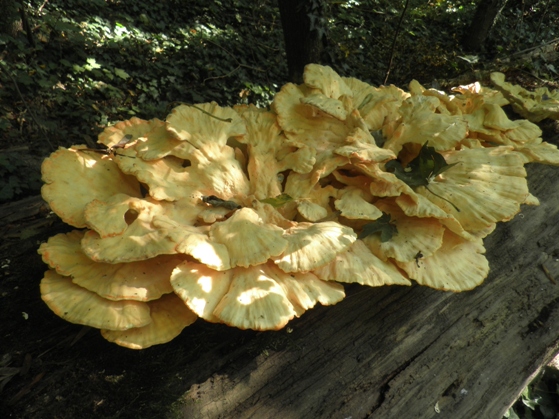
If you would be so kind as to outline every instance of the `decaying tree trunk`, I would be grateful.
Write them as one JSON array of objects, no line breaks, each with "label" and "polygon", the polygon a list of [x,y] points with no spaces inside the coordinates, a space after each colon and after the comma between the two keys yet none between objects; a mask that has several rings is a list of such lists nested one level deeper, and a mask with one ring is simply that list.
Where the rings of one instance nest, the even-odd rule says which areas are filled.
[{"label": "decaying tree trunk", "polygon": [[559,336],[559,244],[559,211],[558,168],[535,166],[529,168],[530,189],[542,200],[539,207],[522,207],[522,213],[509,222],[501,224],[485,241],[492,271],[484,284],[473,291],[456,294],[419,287],[385,287],[377,289],[351,286],[347,299],[333,307],[315,309],[289,325],[291,329],[277,332],[278,347],[273,345],[256,356],[251,352],[251,341],[224,356],[222,350],[207,354],[188,370],[201,375],[184,395],[180,412],[171,417],[192,418],[269,418],[500,418],[536,371],[558,350]]},{"label": "decaying tree trunk", "polygon": [[507,2],[507,0],[481,0],[477,7],[475,14],[469,28],[464,37],[462,43],[463,47],[468,51],[474,52],[479,51],[485,40],[489,34],[499,15]]},{"label": "decaying tree trunk", "polygon": [[[34,230],[43,231],[46,236],[60,232],[61,223],[47,224],[54,217],[36,220],[32,226],[27,219],[43,212],[40,200],[33,198],[0,208],[0,233],[9,248],[0,248],[2,310],[2,348],[14,360],[10,366],[21,372],[8,383],[0,399],[0,416],[24,418],[51,417],[71,411],[65,417],[114,417],[119,416],[179,418],[351,418],[500,418],[530,379],[559,350],[559,187],[559,168],[533,165],[528,166],[530,190],[542,201],[539,207],[522,206],[521,213],[508,223],[503,223],[485,240],[491,272],[484,284],[469,292],[454,294],[418,286],[369,288],[355,285],[347,288],[348,298],[333,307],[316,307],[280,331],[256,333],[198,321],[170,343],[135,352],[104,341],[96,330],[83,335],[87,328],[67,323],[49,311],[39,297],[39,281],[45,268],[36,252],[37,242]],[[23,247],[27,256],[17,256]]]}]

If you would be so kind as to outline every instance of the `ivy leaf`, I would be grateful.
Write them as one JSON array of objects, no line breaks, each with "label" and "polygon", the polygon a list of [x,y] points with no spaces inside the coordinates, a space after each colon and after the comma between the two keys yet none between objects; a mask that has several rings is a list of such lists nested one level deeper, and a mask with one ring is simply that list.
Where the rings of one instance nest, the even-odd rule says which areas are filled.
[{"label": "ivy leaf", "polygon": [[461,211],[454,203],[430,190],[428,186],[435,177],[459,163],[447,164],[443,156],[436,151],[434,147],[429,147],[426,142],[422,147],[418,156],[410,162],[406,168],[403,168],[400,162],[393,160],[386,163],[387,170],[393,172],[396,177],[404,182],[410,187],[419,186],[424,186],[432,194],[452,205],[457,212]]},{"label": "ivy leaf", "polygon": [[292,201],[293,199],[292,197],[287,194],[281,194],[273,198],[267,198],[263,200],[261,200],[261,202],[269,204],[276,208],[281,206],[288,202]]},{"label": "ivy leaf", "polygon": [[126,80],[127,79],[130,77],[128,73],[121,69],[117,68],[115,68],[115,72],[114,70],[115,75],[122,79]]},{"label": "ivy leaf", "polygon": [[436,151],[434,147],[429,147],[426,142],[422,147],[418,156],[409,163],[407,167],[402,167],[401,163],[395,160],[390,161],[386,164],[386,168],[390,171],[394,173],[396,177],[412,187],[419,186],[427,186],[435,177],[459,163],[447,164],[443,156]]},{"label": "ivy leaf", "polygon": [[376,233],[380,233],[381,238],[381,242],[385,242],[390,240],[394,235],[398,233],[397,228],[394,224],[391,224],[391,217],[388,213],[384,213],[381,217],[374,221],[364,225],[362,230],[358,236],[358,239],[362,239],[368,236]]},{"label": "ivy leaf", "polygon": [[102,66],[97,63],[95,58],[89,57],[91,58],[87,58],[87,64],[82,67],[90,71],[92,70],[102,68],[100,67]]}]

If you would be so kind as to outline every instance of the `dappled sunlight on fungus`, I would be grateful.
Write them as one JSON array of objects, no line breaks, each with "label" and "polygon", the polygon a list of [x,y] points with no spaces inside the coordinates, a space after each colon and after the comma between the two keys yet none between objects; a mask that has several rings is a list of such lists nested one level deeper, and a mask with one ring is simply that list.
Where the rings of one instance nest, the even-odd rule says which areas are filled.
[{"label": "dappled sunlight on fungus", "polygon": [[[459,292],[481,285],[489,271],[482,239],[493,231],[497,222],[510,220],[524,204],[538,205],[538,199],[529,193],[524,165],[532,161],[559,165],[558,147],[541,141],[541,129],[527,120],[510,120],[501,107],[524,92],[507,87],[498,75],[493,77],[502,93],[477,84],[456,87],[451,95],[410,82],[408,92],[393,86],[373,86],[353,78],[342,77],[329,67],[311,64],[305,68],[303,85],[286,84],[275,97],[270,110],[250,106],[220,107],[216,102],[177,106],[165,120],[132,118],[105,129],[98,138],[108,149],[97,151],[81,146],[57,150],[42,164],[43,198],[63,221],[79,230],[52,237],[38,251],[49,268],[41,282],[41,296],[51,310],[67,321],[97,327],[105,339],[127,348],[140,349],[170,341],[198,318],[243,329],[278,330],[317,304],[333,305],[345,298],[342,282],[371,286],[420,284],[438,289]],[[536,119],[551,110],[534,109]]]},{"label": "dappled sunlight on fungus", "polygon": [[240,304],[244,305],[248,305],[253,304],[257,300],[262,299],[273,293],[278,293],[278,291],[273,288],[278,286],[269,279],[263,276],[256,278],[260,283],[260,287],[256,288],[251,288],[246,290],[239,294],[237,300]]}]

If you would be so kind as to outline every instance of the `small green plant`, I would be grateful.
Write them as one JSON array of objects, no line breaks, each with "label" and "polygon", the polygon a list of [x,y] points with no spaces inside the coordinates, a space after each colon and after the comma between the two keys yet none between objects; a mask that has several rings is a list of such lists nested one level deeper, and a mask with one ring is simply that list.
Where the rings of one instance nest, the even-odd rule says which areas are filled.
[{"label": "small green plant", "polygon": [[542,369],[542,370],[528,386],[524,389],[516,403],[507,411],[504,417],[508,419],[527,419],[546,418],[555,419],[559,413],[559,386],[558,382],[559,376],[559,371],[549,366]]}]

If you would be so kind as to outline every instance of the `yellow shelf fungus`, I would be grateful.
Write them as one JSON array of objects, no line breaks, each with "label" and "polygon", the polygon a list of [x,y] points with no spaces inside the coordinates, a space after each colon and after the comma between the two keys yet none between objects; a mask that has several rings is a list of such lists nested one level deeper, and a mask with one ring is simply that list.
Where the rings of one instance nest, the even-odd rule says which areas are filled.
[{"label": "yellow shelf fungus", "polygon": [[198,318],[243,329],[278,330],[316,304],[331,305],[345,298],[342,282],[371,286],[420,284],[442,290],[465,291],[482,284],[489,271],[482,239],[493,231],[497,222],[511,220],[523,204],[538,204],[528,190],[524,163],[535,162],[559,165],[559,150],[542,141],[540,128],[528,120],[510,120],[502,109],[505,104],[539,100],[542,105],[521,108],[533,121],[554,113],[554,92],[529,93],[508,84],[497,73],[493,77],[498,91],[476,84],[455,87],[453,96],[410,82],[409,93],[392,85],[375,87],[354,78],[341,77],[328,67],[312,64],[306,67],[303,85],[286,84],[275,97],[270,110],[241,105],[230,108],[211,103],[177,106],[164,121],[133,118],[106,128],[98,138],[107,148],[103,153],[78,145],[55,152],[43,162],[43,197],[62,220],[80,230],[52,237],[38,249],[49,269],[41,283],[41,296],[52,311],[68,321],[98,328],[105,339],[135,350],[170,341]]}]

